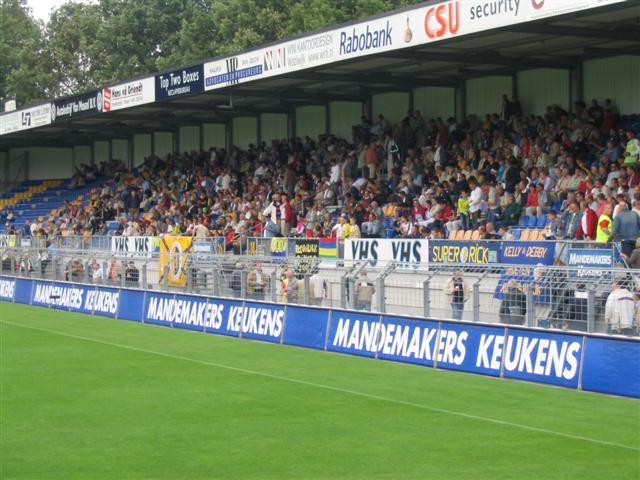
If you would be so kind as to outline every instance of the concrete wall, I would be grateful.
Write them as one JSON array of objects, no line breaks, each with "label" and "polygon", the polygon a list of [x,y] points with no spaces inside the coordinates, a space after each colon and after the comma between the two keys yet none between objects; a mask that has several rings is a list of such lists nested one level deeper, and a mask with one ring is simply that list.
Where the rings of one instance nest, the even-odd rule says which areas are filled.
[{"label": "concrete wall", "polygon": [[152,152],[152,136],[149,134],[139,134],[133,136],[133,166],[135,167],[140,165],[144,162],[145,158],[150,156]]},{"label": "concrete wall", "polygon": [[620,56],[586,61],[583,65],[584,91],[584,100],[588,106],[593,98],[597,99],[601,105],[606,98],[610,98],[618,107],[621,114],[631,114],[640,113],[640,56],[624,55]]},{"label": "concrete wall", "polygon": [[556,69],[534,69],[519,72],[517,76],[518,86],[518,98],[522,107],[523,113],[530,114],[543,115],[546,111],[546,107],[553,104],[557,104],[566,110],[570,108],[570,74],[569,70]]},{"label": "concrete wall", "polygon": [[251,144],[257,144],[257,117],[237,117],[233,119],[233,125],[232,129],[233,133],[233,139],[232,144],[242,149],[246,149]]},{"label": "concrete wall", "polygon": [[199,126],[185,126],[179,128],[179,147],[180,153],[195,151],[200,151],[200,130]]},{"label": "concrete wall", "polygon": [[313,138],[326,133],[326,109],[324,106],[315,105],[311,106],[301,107],[296,108],[296,136],[303,138],[306,136]]},{"label": "concrete wall", "polygon": [[154,154],[160,158],[166,158],[167,155],[173,153],[174,148],[173,143],[173,132],[163,132],[154,132],[152,137]]},{"label": "concrete wall", "polygon": [[492,76],[467,80],[466,85],[466,109],[467,115],[474,114],[484,118],[485,114],[496,113],[500,113],[502,106],[502,95],[505,94],[512,99],[512,77],[508,76]]},{"label": "concrete wall", "polygon": [[221,148],[226,148],[226,124],[203,124],[203,148],[207,150],[212,147]]},{"label": "concrete wall", "polygon": [[372,96],[372,121],[375,122],[380,114],[383,114],[390,123],[398,123],[404,118],[405,118],[409,109],[409,94],[404,92],[388,92],[390,93],[377,94]]},{"label": "concrete wall", "polygon": [[92,163],[91,147],[87,145],[76,145],[73,149],[73,164],[75,168],[83,164],[88,165]]},{"label": "concrete wall", "polygon": [[352,102],[338,101],[336,102],[331,102],[329,106],[330,118],[330,133],[338,137],[352,141],[352,126],[360,124],[360,118],[363,112],[363,106],[361,102]]},{"label": "concrete wall", "polygon": [[286,114],[274,114],[270,113],[261,115],[261,141],[266,142],[268,146],[272,140],[286,139],[288,136],[287,129],[288,123]]},{"label": "concrete wall", "polygon": [[444,120],[455,115],[455,89],[447,87],[421,87],[414,90],[414,110],[420,110],[424,119],[436,118],[440,117]]},{"label": "concrete wall", "polygon": [[94,156],[95,162],[98,166],[102,162],[106,162],[110,161],[109,154],[109,141],[94,141]]},{"label": "concrete wall", "polygon": [[73,170],[73,149],[69,148],[57,148],[33,147],[28,149],[29,155],[29,169],[28,180],[39,180],[61,178],[71,178]]},{"label": "concrete wall", "polygon": [[125,139],[115,139],[111,141],[112,145],[112,160],[120,160],[127,164],[129,156],[128,146],[129,142]]}]

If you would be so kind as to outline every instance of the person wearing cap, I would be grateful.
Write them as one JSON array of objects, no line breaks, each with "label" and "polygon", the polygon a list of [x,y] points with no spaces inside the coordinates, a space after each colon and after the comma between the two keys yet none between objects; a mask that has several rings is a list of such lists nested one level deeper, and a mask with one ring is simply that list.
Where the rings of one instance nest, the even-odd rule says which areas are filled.
[{"label": "person wearing cap", "polygon": [[239,262],[235,264],[235,267],[230,276],[229,281],[229,287],[231,291],[233,297],[237,298],[241,298],[242,282],[242,275],[243,263]]}]

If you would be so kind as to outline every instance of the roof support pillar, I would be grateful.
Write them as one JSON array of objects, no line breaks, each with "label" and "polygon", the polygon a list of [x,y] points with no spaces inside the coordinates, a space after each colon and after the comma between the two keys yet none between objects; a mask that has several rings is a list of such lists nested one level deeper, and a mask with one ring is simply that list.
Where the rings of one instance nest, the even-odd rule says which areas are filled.
[{"label": "roof support pillar", "polygon": [[129,170],[133,170],[134,156],[134,135],[131,135],[126,141],[128,142],[128,146],[127,150],[128,154],[127,159],[127,165]]},{"label": "roof support pillar", "polygon": [[226,125],[226,149],[228,156],[231,152],[233,147],[233,139],[234,135],[233,128],[233,119],[231,118],[227,120]]},{"label": "roof support pillar", "polygon": [[573,112],[574,103],[577,101],[584,100],[584,88],[583,65],[582,61],[574,64],[570,70],[570,108]]},{"label": "roof support pillar", "polygon": [[201,123],[199,125],[199,148],[200,152],[203,152],[204,150],[204,125],[205,124]]},{"label": "roof support pillar", "polygon": [[326,102],[325,105],[325,134],[328,135],[331,133],[331,102]]},{"label": "roof support pillar", "polygon": [[297,128],[296,123],[297,121],[296,116],[296,112],[295,108],[288,113],[287,118],[288,128],[287,126],[288,134],[290,139],[295,139],[297,135]]},{"label": "roof support pillar", "polygon": [[516,71],[511,77],[512,81],[511,82],[512,86],[512,90],[511,94],[513,102],[518,102],[519,100],[518,95],[519,97],[518,80],[518,76]]},{"label": "roof support pillar", "polygon": [[462,80],[457,84],[455,91],[455,113],[457,121],[462,121],[466,116],[466,81]]},{"label": "roof support pillar", "polygon": [[256,146],[258,147],[262,142],[262,116],[263,115],[260,114],[256,115]]}]

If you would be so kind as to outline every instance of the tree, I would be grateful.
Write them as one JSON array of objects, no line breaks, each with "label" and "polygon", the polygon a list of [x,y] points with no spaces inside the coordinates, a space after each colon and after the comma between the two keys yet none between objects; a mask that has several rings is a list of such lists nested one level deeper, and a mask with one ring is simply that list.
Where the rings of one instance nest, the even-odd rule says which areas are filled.
[{"label": "tree", "polygon": [[19,104],[31,103],[50,95],[55,84],[55,79],[47,73],[46,57],[43,53],[44,36],[41,24],[31,17],[31,13],[24,0],[0,0],[0,102],[4,103],[7,99],[14,96]]},{"label": "tree", "polygon": [[65,3],[54,11],[46,27],[32,18],[24,0],[0,0],[0,98],[5,98],[8,92],[15,93],[19,103],[74,93],[135,77],[199,62],[211,57],[239,51],[350,20],[358,19],[409,4],[408,0],[126,0],[101,0],[91,4]]}]

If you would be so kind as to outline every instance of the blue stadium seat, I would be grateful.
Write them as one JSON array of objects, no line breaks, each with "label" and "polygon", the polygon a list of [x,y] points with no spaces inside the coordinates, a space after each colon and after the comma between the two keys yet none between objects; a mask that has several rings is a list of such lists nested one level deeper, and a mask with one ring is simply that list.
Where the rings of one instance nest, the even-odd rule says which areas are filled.
[{"label": "blue stadium seat", "polygon": [[385,229],[388,229],[393,227],[393,219],[389,217],[385,217],[384,220],[383,224]]},{"label": "blue stadium seat", "polygon": [[512,230],[512,231],[515,240],[519,240],[521,236],[522,230],[520,229],[516,229]]},{"label": "blue stadium seat", "polygon": [[396,234],[396,233],[394,229],[386,229],[385,232],[385,237],[388,238],[395,238]]},{"label": "blue stadium seat", "polygon": [[527,226],[528,222],[528,216],[524,215],[521,215],[518,225],[518,227],[524,228]]},{"label": "blue stadium seat", "polygon": [[562,201],[558,201],[554,202],[552,207],[552,211],[556,213],[559,213],[562,205]]},{"label": "blue stadium seat", "polygon": [[542,215],[538,217],[537,222],[536,228],[542,229],[542,228],[546,227],[548,218],[547,215]]},{"label": "blue stadium seat", "polygon": [[526,227],[529,228],[535,228],[537,223],[537,217],[532,215],[527,217],[527,223]]}]

